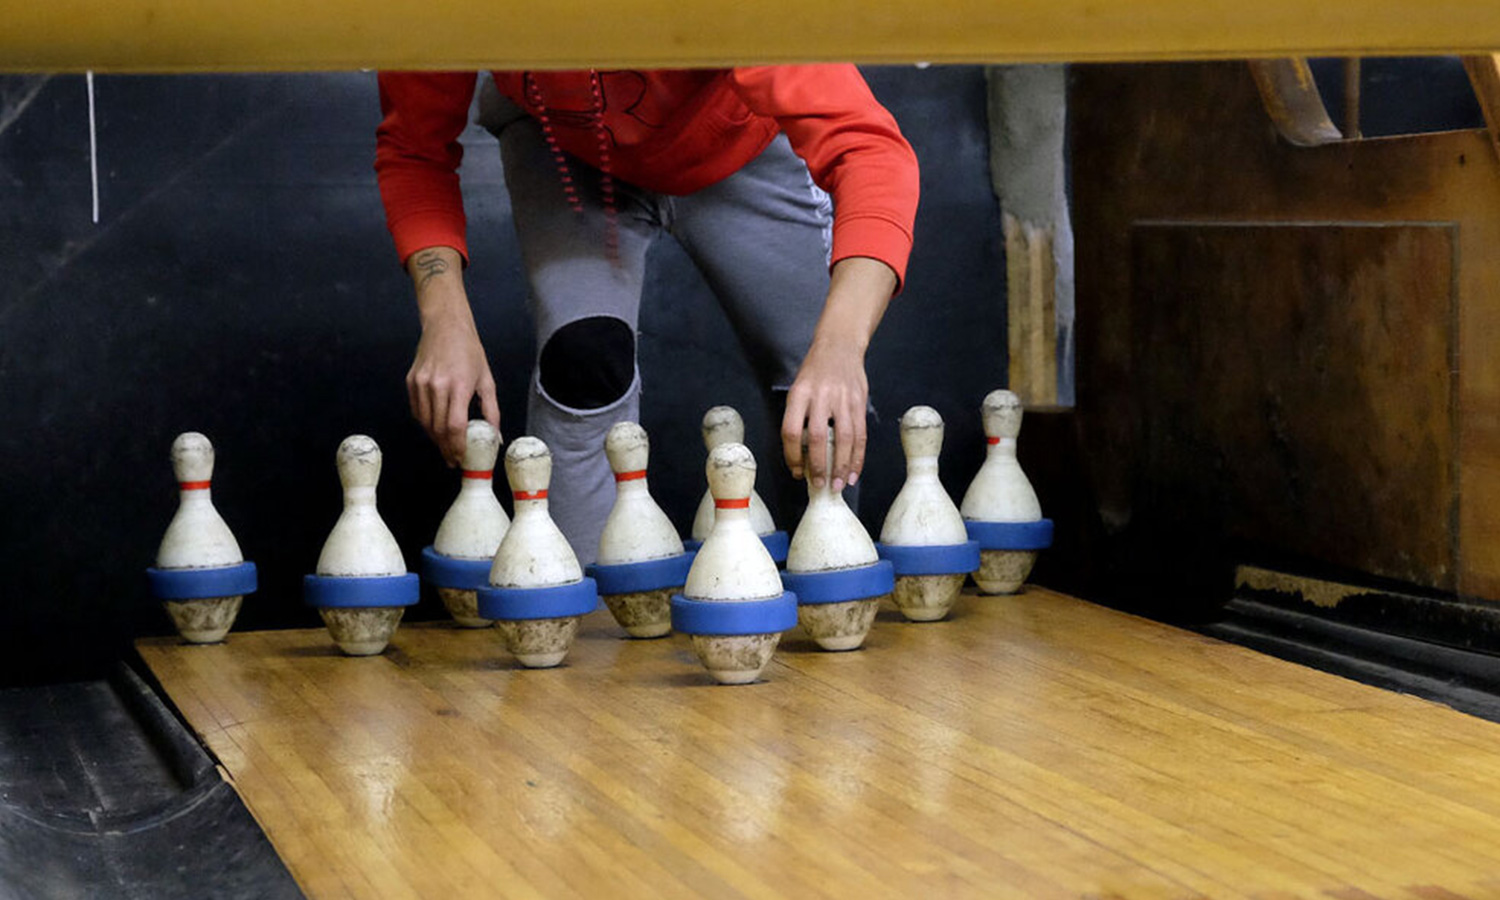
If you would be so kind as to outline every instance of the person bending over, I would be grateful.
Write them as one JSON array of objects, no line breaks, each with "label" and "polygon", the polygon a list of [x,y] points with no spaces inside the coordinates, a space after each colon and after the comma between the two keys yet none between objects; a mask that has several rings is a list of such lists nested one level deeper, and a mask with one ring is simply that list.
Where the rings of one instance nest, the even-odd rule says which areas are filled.
[{"label": "person bending over", "polygon": [[[852,64],[657,71],[494,72],[482,82],[480,123],[497,136],[526,275],[539,348],[528,399],[528,429],[552,448],[556,472],[551,493],[554,516],[584,562],[592,561],[614,491],[602,439],[613,423],[638,419],[637,323],[647,248],[661,232],[674,236],[701,271],[742,341],[769,400],[780,414],[783,451],[792,478],[830,479],[836,489],[856,483],[864,461],[868,396],[864,354],[890,300],[900,288],[910,250],[919,185],[916,155]],[[412,412],[451,464],[461,457],[471,402],[477,397],[483,416],[499,428],[496,387],[462,281],[468,253],[459,175],[460,141],[478,79],[475,72],[380,73],[381,109],[375,165],[389,229],[414,286],[423,329],[406,383]],[[835,435],[834,461],[826,471],[821,452],[803,456],[803,446],[822,447],[830,427]]]}]

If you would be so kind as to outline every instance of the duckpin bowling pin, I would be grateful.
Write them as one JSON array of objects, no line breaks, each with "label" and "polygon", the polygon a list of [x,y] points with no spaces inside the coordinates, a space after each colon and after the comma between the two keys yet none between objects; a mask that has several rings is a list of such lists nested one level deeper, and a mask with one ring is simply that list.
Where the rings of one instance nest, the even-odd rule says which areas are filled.
[{"label": "duckpin bowling pin", "polygon": [[[744,443],[745,429],[742,417],[734,408],[727,406],[714,406],[705,413],[702,424],[702,433],[706,449],[711,453],[715,448],[726,443]],[[782,531],[778,531],[766,504],[751,485],[749,515],[753,531],[762,538],[778,563],[786,559],[787,535]],[[716,512],[711,490],[706,490],[695,513],[691,534],[694,546],[704,541],[712,529]]]},{"label": "duckpin bowling pin", "polygon": [[336,462],[344,497],[343,510],[325,542],[316,565],[316,574],[304,580],[305,599],[318,609],[332,637],[343,652],[353,657],[381,654],[394,634],[406,606],[416,602],[419,590],[418,577],[407,572],[401,549],[376,508],[376,489],[382,469],[382,454],[374,439],[360,434],[347,437],[338,448]]},{"label": "duckpin bowling pin", "polygon": [[480,592],[479,609],[484,617],[495,619],[508,649],[522,665],[531,668],[549,668],[561,664],[571,646],[582,615],[598,607],[597,589],[592,579],[585,579],[574,551],[549,514],[547,494],[551,476],[552,456],[544,441],[528,436],[513,441],[505,455],[505,470],[514,500],[514,518],[497,550],[489,576],[490,588]]},{"label": "duckpin bowling pin", "polygon": [[986,459],[964,495],[960,509],[971,537],[978,540],[982,549],[980,567],[974,578],[980,590],[987,594],[1011,594],[1019,591],[1036,560],[1037,552],[1050,544],[1052,523],[1042,518],[1042,510],[1034,489],[1018,462],[1016,452],[1023,414],[1020,398],[1009,390],[994,390],[985,397],[982,406],[983,425],[989,444]]},{"label": "duckpin bowling pin", "polygon": [[212,503],[210,488],[214,465],[214,448],[207,437],[197,432],[180,433],[171,446],[171,461],[179,487],[179,506],[160,543],[154,569],[148,570],[154,595],[162,600],[180,635],[189,643],[214,643],[222,640],[232,626],[242,603],[243,595],[256,589],[255,566],[244,561],[238,542]]},{"label": "duckpin bowling pin", "polygon": [[796,597],[784,590],[775,561],[753,528],[750,509],[756,466],[752,452],[741,443],[724,443],[712,449],[705,469],[716,511],[713,527],[693,561],[682,594],[672,598],[673,630],[692,635],[693,648],[714,679],[722,684],[746,684],[757,680],[774,653],[782,631],[796,623]]},{"label": "duckpin bowling pin", "polygon": [[462,480],[459,493],[441,521],[429,553],[424,553],[424,565],[429,582],[434,584],[449,613],[460,626],[471,628],[487,627],[493,623],[478,614],[476,589],[487,585],[489,571],[499,545],[511,523],[493,490],[493,471],[499,454],[500,436],[496,429],[483,419],[468,423],[465,452],[462,458]]},{"label": "duckpin bowling pin", "polygon": [[929,406],[914,406],[903,415],[900,424],[901,441],[907,462],[907,476],[885,519],[881,534],[881,554],[892,561],[897,575],[894,594],[895,603],[906,618],[919,622],[939,620],[946,616],[956,600],[968,574],[979,566],[978,544],[969,541],[962,516],[939,479],[938,462],[944,431],[943,418]]},{"label": "duckpin bowling pin", "polygon": [[[818,488],[808,479],[809,504],[791,540],[783,583],[797,594],[799,621],[818,646],[831,651],[853,650],[863,643],[873,623],[880,601],[893,591],[892,565],[879,559],[877,550],[864,526],[827,480]],[[833,433],[829,432],[825,449],[828,472],[832,470]]]},{"label": "duckpin bowling pin", "polygon": [[619,624],[634,638],[655,638],[670,632],[670,597],[683,586],[691,560],[676,530],[650,494],[646,478],[650,442],[645,429],[635,422],[615,423],[606,437],[605,450],[616,481],[616,499],[605,523],[599,544],[597,563],[590,570],[599,585],[601,596]]}]

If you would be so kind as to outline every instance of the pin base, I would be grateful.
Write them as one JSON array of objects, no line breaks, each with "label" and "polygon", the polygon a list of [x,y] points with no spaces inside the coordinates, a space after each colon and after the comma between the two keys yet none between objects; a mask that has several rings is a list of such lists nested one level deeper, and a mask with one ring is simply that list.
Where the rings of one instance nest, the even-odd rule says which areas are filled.
[{"label": "pin base", "polygon": [[485,618],[506,621],[559,618],[584,615],[595,610],[599,606],[598,587],[593,578],[586,577],[577,582],[555,586],[528,588],[485,587],[477,591],[479,615]]},{"label": "pin base", "polygon": [[[784,564],[788,555],[790,543],[790,536],[785,530],[779,530],[759,537],[774,561],[779,565]],[[692,539],[684,539],[684,546],[689,553],[695,553],[701,548],[703,541]]]},{"label": "pin base", "polygon": [[492,564],[492,559],[475,560],[450,557],[437,552],[431,545],[421,552],[421,579],[434,587],[467,590],[476,590],[490,586],[488,579]]},{"label": "pin base", "polygon": [[616,595],[647,592],[668,588],[679,588],[684,585],[695,555],[692,551],[661,559],[610,565],[593,564],[586,568],[586,574],[596,580],[600,595]]},{"label": "pin base", "polygon": [[1053,520],[1045,519],[1028,522],[992,522],[972,520],[965,520],[966,531],[971,540],[977,541],[982,550],[999,550],[1032,551],[1045,549],[1051,546],[1054,532]]},{"label": "pin base", "polygon": [[420,581],[415,573],[408,573],[400,575],[360,577],[308,575],[304,577],[304,602],[315,608],[357,608],[402,607],[416,605],[420,596]]},{"label": "pin base", "polygon": [[908,546],[876,543],[877,551],[882,558],[890,561],[897,576],[956,575],[971,573],[980,567],[980,546],[977,541],[971,540],[962,544],[930,546]]},{"label": "pin base", "polygon": [[671,598],[671,617],[673,630],[685,634],[707,636],[733,636],[756,635],[782,632],[797,624],[797,595],[790,591],[786,591],[778,597],[744,601],[716,601],[694,600],[679,594]]},{"label": "pin base", "polygon": [[148,568],[146,572],[150,593],[156,599],[164,601],[182,601],[235,596],[253,593],[257,588],[257,571],[254,562],[246,562],[236,565],[197,569],[170,569]]},{"label": "pin base", "polygon": [[806,605],[836,603],[881,596],[894,591],[894,567],[889,560],[881,560],[873,564],[850,569],[803,573],[783,572],[782,577],[783,585],[797,596],[799,604]]}]

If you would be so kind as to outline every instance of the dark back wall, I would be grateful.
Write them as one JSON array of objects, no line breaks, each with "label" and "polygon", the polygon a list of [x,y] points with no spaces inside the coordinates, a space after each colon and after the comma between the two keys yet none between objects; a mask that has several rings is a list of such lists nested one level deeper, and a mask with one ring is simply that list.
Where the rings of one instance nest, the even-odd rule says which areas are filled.
[{"label": "dark back wall", "polygon": [[[133,637],[171,632],[163,612],[146,595],[143,576],[177,501],[167,450],[178,431],[202,430],[218,448],[213,500],[260,571],[261,589],[247,600],[236,629],[317,625],[317,616],[300,603],[300,578],[311,569],[342,502],[332,458],[341,438],[357,431],[375,436],[386,453],[379,507],[413,564],[455,493],[456,480],[407,413],[403,379],[419,333],[408,282],[394,258],[370,167],[378,108],[373,74],[111,77],[96,79],[101,221],[91,224],[87,99],[83,77],[0,77],[0,684],[92,675],[119,657]],[[1006,378],[1004,276],[997,206],[989,186],[983,74],[977,67],[867,69],[873,88],[899,119],[923,164],[923,196],[907,289],[894,303],[868,357],[876,418],[872,432],[861,514],[874,531],[904,477],[895,420],[912,403],[934,405],[949,421],[944,480],[957,496],[983,457],[978,401]],[[643,423],[653,436],[652,488],[671,517],[686,526],[702,489],[701,413],[718,402],[741,408],[762,464],[777,464],[775,425],[764,416],[728,324],[683,253],[665,241],[657,247],[642,314]],[[468,274],[478,322],[501,387],[504,431],[524,434],[524,389],[534,349],[494,141],[471,128],[464,171],[474,261]],[[411,615],[436,618],[441,607],[429,596]]]}]

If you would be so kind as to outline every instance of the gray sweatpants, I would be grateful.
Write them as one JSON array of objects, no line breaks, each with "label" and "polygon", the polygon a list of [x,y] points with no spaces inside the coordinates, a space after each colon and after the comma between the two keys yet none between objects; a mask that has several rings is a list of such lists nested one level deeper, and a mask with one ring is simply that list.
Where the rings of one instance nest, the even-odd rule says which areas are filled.
[{"label": "gray sweatpants", "polygon": [[[832,208],[828,195],[814,184],[805,165],[782,135],[739,172],[690,196],[665,196],[616,181],[618,261],[610,261],[606,249],[607,222],[596,170],[574,158],[566,159],[584,207],[581,214],[568,204],[555,163],[539,125],[498,93],[486,78],[479,121],[497,136],[527,277],[539,355],[559,329],[581,319],[604,316],[620,319],[637,335],[647,249],[662,232],[675,238],[701,271],[746,348],[773,411],[780,408],[809,345],[828,290]],[[615,422],[639,420],[640,370],[622,397],[598,409],[569,408],[550,397],[537,367],[532,374],[528,404],[528,432],[546,442],[554,455],[551,513],[584,564],[595,560],[599,536],[614,498],[613,478],[603,451],[604,436]],[[762,458],[759,484],[781,496],[795,496],[806,489],[792,484],[778,450],[772,459]],[[781,521],[777,525],[790,530],[796,523]]]}]

